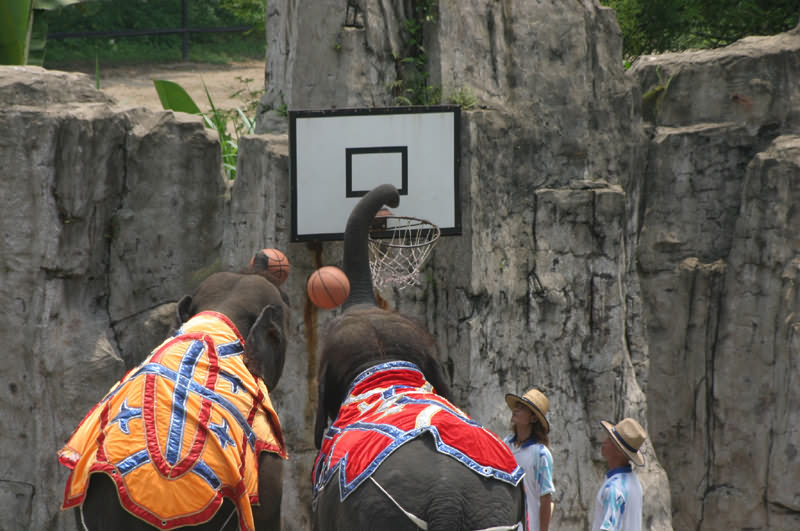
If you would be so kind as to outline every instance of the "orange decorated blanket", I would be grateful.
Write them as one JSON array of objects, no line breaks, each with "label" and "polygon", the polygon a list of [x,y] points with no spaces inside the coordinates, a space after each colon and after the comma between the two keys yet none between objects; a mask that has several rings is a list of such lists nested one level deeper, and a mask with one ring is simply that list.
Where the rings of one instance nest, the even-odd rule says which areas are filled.
[{"label": "orange decorated blanket", "polygon": [[226,497],[237,506],[241,530],[254,530],[251,504],[258,504],[258,456],[263,450],[287,457],[280,424],[263,381],[250,373],[243,362],[244,342],[237,329],[224,315],[213,312],[202,312],[186,322],[176,334],[158,347],[138,366],[125,375],[87,415],[59,453],[59,461],[72,470],[66,484],[63,508],[78,506],[83,502],[91,473],[105,473],[116,483],[122,505],[133,514],[161,530],[205,522],[212,518]]}]

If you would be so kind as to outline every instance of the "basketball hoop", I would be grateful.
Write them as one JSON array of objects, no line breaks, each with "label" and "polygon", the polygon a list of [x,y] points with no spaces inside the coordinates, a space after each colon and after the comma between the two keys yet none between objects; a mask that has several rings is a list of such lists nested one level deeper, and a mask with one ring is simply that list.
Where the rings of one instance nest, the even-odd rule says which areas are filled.
[{"label": "basketball hoop", "polygon": [[368,239],[371,272],[375,286],[379,288],[391,285],[401,289],[418,283],[420,270],[429,257],[440,236],[440,228],[428,221],[412,217],[394,215],[387,211],[381,211],[375,218],[369,232]]}]

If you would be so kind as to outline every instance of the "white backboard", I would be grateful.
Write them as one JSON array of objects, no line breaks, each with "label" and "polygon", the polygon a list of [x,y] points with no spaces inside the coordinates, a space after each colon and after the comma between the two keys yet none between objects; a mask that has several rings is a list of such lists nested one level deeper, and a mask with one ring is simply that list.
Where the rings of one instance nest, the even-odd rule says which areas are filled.
[{"label": "white backboard", "polygon": [[360,198],[373,188],[382,184],[393,184],[400,192],[400,206],[391,210],[396,215],[409,216],[423,219],[439,226],[443,235],[461,234],[461,215],[458,180],[460,111],[458,106],[414,107],[290,111],[290,142],[292,217],[292,241],[325,240],[341,240],[349,214]]}]

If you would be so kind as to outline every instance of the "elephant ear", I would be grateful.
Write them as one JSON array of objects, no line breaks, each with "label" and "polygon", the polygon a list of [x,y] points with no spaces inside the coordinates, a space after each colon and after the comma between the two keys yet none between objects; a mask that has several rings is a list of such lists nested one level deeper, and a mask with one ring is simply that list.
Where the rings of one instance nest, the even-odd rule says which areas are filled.
[{"label": "elephant ear", "polygon": [[178,302],[176,306],[176,314],[175,316],[176,320],[174,328],[177,329],[185,322],[189,320],[194,314],[192,306],[193,300],[190,295],[184,295]]},{"label": "elephant ear", "polygon": [[426,377],[436,391],[436,394],[448,400],[452,400],[452,394],[442,366],[435,358],[430,357],[428,361],[428,365],[427,369],[424,373]]},{"label": "elephant ear", "polygon": [[248,332],[245,344],[245,358],[258,367],[258,372],[266,385],[268,390],[272,390],[276,385],[282,373],[285,360],[285,354],[287,342],[285,331],[285,315],[283,307],[279,305],[268,305],[263,308],[258,317]]},{"label": "elephant ear", "polygon": [[328,418],[325,405],[325,385],[327,374],[327,364],[324,364],[320,372],[318,380],[318,403],[315,422],[315,427],[314,438],[316,449],[321,449],[322,440],[328,424]]}]

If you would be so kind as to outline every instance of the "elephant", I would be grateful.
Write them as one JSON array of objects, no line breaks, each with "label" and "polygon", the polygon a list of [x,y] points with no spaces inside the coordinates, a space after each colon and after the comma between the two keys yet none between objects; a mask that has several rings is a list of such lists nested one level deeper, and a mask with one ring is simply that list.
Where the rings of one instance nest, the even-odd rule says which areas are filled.
[{"label": "elephant", "polygon": [[289,309],[288,299],[262,258],[241,272],[217,272],[205,279],[193,293],[180,299],[177,306],[174,332],[139,365],[126,374],[87,415],[59,454],[59,461],[72,470],[65,491],[64,509],[74,507],[79,530],[153,530],[186,526],[199,530],[280,530],[283,462],[288,457],[279,421],[268,395],[279,381],[286,357]]},{"label": "elephant", "polygon": [[[352,287],[339,315],[330,321],[321,335],[318,398],[315,426],[315,444],[319,451],[313,470],[312,521],[313,530],[396,530],[427,529],[431,531],[524,529],[525,511],[521,470],[503,441],[452,405],[450,387],[439,362],[437,339],[414,319],[376,304],[369,264],[367,237],[370,225],[383,204],[395,209],[399,203],[399,194],[392,185],[380,185],[363,196],[349,216],[345,230],[343,267]],[[481,441],[482,450],[468,450],[482,455],[475,456],[463,448],[471,441]],[[390,418],[409,423],[408,429],[388,425]]]}]

